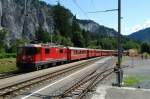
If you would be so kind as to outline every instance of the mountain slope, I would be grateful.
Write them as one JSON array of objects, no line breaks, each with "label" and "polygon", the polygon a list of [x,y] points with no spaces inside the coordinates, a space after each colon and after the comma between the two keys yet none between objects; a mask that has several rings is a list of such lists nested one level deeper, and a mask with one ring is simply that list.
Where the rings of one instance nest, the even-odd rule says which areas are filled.
[{"label": "mountain slope", "polygon": [[[26,4],[25,1],[26,0],[0,0],[0,28],[6,28],[8,31],[9,32],[8,39],[9,42],[13,41],[17,39],[25,39],[29,41],[31,41],[35,39],[35,32],[39,29],[37,28],[42,27],[43,30],[48,32],[49,33],[53,33],[54,31],[58,32],[56,31],[62,32],[57,28],[56,30],[56,20],[54,16],[53,7],[52,5],[49,5],[44,2],[37,0],[27,0]],[[109,36],[115,36],[117,32],[113,29],[100,25],[97,23],[91,20],[78,20],[80,27],[80,28],[90,32],[92,32],[90,33],[96,36],[98,35]],[[71,24],[69,25],[71,28],[72,24],[72,21],[73,15],[70,11],[70,10],[65,9],[63,10],[67,10],[68,13],[70,13],[68,20],[70,20],[69,22],[65,22]],[[57,24],[62,26],[66,26],[67,29],[69,29],[66,24],[65,24],[61,22],[57,22]],[[65,17],[66,14],[67,13],[63,13]],[[63,31],[66,28],[62,28]],[[58,14],[60,14],[59,12]]]},{"label": "mountain slope", "polygon": [[114,29],[106,27],[107,26],[100,25],[97,23],[91,20],[79,20],[79,22],[80,28],[90,32],[94,35],[100,35],[112,37],[117,35],[117,33]]},{"label": "mountain slope", "polygon": [[150,42],[150,28],[146,28],[146,29],[141,30],[131,34],[132,35],[127,36],[132,39],[137,40],[144,42],[146,41]]},{"label": "mountain slope", "polygon": [[34,34],[38,27],[40,26],[45,30],[49,32],[53,31],[52,30],[53,24],[54,23],[53,21],[51,7],[50,5],[45,5],[47,4],[43,2],[39,2],[39,0],[28,0],[25,5],[25,0],[0,0],[0,27],[4,27],[5,28],[10,32],[9,39],[12,40],[19,38],[26,38],[24,39],[30,40],[34,39],[35,34]]}]

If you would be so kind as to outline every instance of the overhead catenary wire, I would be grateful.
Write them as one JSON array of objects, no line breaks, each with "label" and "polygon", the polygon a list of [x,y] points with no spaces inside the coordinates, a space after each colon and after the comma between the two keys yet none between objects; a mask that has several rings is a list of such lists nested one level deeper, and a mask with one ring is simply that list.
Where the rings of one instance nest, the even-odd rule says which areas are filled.
[{"label": "overhead catenary wire", "polygon": [[79,8],[77,9],[81,9],[80,10],[84,15],[85,16],[89,19],[90,19],[88,15],[80,6],[77,2],[76,0],[72,0],[74,4]]},{"label": "overhead catenary wire", "polygon": [[111,10],[107,10],[97,11],[92,11],[87,13],[96,13],[105,12],[109,12],[118,11],[118,9],[109,9]]}]

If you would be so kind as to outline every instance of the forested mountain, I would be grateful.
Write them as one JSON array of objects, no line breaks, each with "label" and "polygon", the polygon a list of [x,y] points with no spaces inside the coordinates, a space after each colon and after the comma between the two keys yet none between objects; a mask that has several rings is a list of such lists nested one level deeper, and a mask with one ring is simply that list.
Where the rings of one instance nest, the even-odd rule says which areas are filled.
[{"label": "forested mountain", "polygon": [[[0,48],[0,52],[16,52],[16,47],[23,44],[30,43],[47,43],[52,41],[54,43],[63,45],[67,46],[86,47],[90,48],[111,49],[115,49],[117,48],[116,37],[117,32],[114,29],[103,26],[91,20],[83,20],[77,19],[75,15],[73,15],[71,11],[68,9],[62,6],[58,3],[57,5],[50,5],[42,1],[38,0],[0,0],[0,44],[1,44]],[[135,48],[139,48],[139,45],[135,42],[131,40],[124,38],[123,45],[124,49]]]},{"label": "forested mountain", "polygon": [[150,28],[146,28],[146,29],[141,30],[131,34],[130,36],[129,34],[129,38],[136,40],[138,40],[144,42],[150,42]]}]

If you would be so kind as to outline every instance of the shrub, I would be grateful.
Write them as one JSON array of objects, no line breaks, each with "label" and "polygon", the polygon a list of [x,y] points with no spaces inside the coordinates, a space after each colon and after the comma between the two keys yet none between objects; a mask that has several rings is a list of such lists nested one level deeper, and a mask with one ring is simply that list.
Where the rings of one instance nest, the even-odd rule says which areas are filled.
[{"label": "shrub", "polygon": [[16,58],[16,53],[1,53],[0,55],[0,59],[7,58]]}]

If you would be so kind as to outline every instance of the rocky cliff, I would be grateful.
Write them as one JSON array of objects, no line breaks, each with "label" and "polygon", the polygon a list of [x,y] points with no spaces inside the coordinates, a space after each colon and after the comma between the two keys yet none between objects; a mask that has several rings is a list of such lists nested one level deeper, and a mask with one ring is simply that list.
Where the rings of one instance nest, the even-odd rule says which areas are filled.
[{"label": "rocky cliff", "polygon": [[108,36],[112,37],[117,35],[117,33],[114,29],[106,27],[102,25],[100,25],[97,23],[91,20],[79,20],[80,28],[90,32],[94,35],[99,35]]},{"label": "rocky cliff", "polygon": [[51,6],[43,2],[39,2],[39,0],[0,0],[0,27],[5,28],[9,31],[9,39],[12,40],[19,38],[23,38],[29,40],[33,40],[35,35],[34,34],[38,27],[40,26],[45,30],[49,32],[52,32],[53,30],[54,24],[52,16]]},{"label": "rocky cliff", "polygon": [[[0,28],[5,28],[9,31],[8,40],[10,43],[12,40],[19,39],[25,39],[31,41],[35,39],[35,33],[38,28],[41,27],[46,31],[49,33],[53,32],[54,30],[54,26],[55,22],[54,21],[52,7],[54,7],[50,5],[38,0],[0,0]],[[117,33],[114,29],[108,28],[97,23],[91,20],[79,20],[80,28],[88,31],[95,35],[100,35],[111,36],[115,36]]]}]

